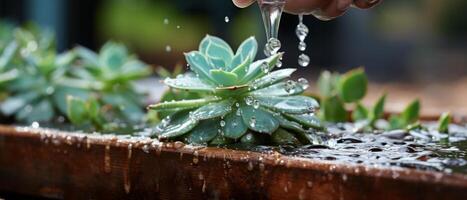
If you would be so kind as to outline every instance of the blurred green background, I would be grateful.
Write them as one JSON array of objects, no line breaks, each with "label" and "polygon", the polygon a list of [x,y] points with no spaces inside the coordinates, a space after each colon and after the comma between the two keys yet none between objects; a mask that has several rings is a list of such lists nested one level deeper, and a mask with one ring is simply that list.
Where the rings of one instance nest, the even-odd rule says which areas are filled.
[{"label": "blurred green background", "polygon": [[[323,69],[343,71],[364,65],[372,81],[384,83],[398,81],[413,83],[429,84],[466,79],[467,73],[467,0],[440,1],[436,0],[387,0],[373,9],[367,10],[350,9],[343,17],[327,22],[320,21],[311,16],[305,17],[305,23],[310,27],[310,35],[306,40],[308,44],[307,53],[311,58],[311,66],[302,69],[297,65],[298,41],[295,35],[295,27],[297,23],[297,16],[284,14],[279,34],[283,45],[281,51],[285,51],[284,65],[288,67],[298,67],[302,76],[315,77]],[[245,9],[238,9],[228,0],[102,0],[90,1],[68,0],[0,0],[0,18],[18,24],[32,21],[57,32],[59,49],[67,49],[79,44],[95,49],[108,40],[115,40],[125,43],[144,60],[152,65],[170,68],[179,63],[184,63],[183,52],[196,49],[199,42],[206,33],[222,37],[234,46],[250,35],[256,36],[260,43],[264,45],[264,32],[257,4]],[[223,20],[226,16],[230,19],[228,23]]]}]

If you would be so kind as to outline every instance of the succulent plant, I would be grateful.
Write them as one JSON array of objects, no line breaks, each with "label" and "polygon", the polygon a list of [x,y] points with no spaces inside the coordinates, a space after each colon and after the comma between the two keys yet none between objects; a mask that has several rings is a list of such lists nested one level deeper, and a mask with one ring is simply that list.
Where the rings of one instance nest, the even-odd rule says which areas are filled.
[{"label": "succulent plant", "polygon": [[[56,50],[53,34],[38,29],[33,26],[29,28],[16,28],[9,34],[2,34],[7,27],[0,26],[0,44],[6,44],[0,51],[0,91],[1,95],[0,104],[0,110],[4,116],[15,116],[16,121],[30,123],[35,121],[46,122],[56,119],[68,119],[76,125],[83,123],[79,114],[68,112],[80,110],[68,108],[75,106],[80,107],[85,100],[94,106],[90,111],[95,112],[97,107],[107,115],[113,121],[119,121],[135,123],[141,122],[144,115],[144,96],[136,91],[133,82],[147,76],[151,73],[150,68],[145,64],[128,54],[127,50],[123,45],[111,42],[103,46],[99,55],[83,47],[78,48],[58,54]],[[106,121],[101,117],[86,117],[84,121],[91,120],[93,126],[104,127],[102,123]]]},{"label": "succulent plant", "polygon": [[80,67],[73,68],[71,74],[79,80],[78,82],[88,85],[92,85],[92,89],[99,100],[101,105],[109,105],[113,108],[112,121],[119,120],[126,122],[135,123],[141,122],[144,115],[144,109],[146,99],[144,95],[137,91],[134,84],[135,81],[148,77],[151,73],[149,66],[136,58],[135,56],[129,54],[127,48],[121,44],[113,42],[107,42],[100,50],[98,54],[84,47],[78,47],[73,50],[77,55]]},{"label": "succulent plant", "polygon": [[227,43],[218,37],[207,35],[201,42],[198,51],[194,51],[184,54],[192,72],[185,73],[174,78],[165,78],[164,83],[173,89],[183,93],[198,94],[184,100],[165,101],[149,106],[149,108],[160,112],[165,112],[169,115],[153,129],[154,136],[167,140],[183,140],[190,143],[197,143],[222,144],[235,142],[248,143],[289,144],[307,144],[312,142],[314,130],[321,128],[319,120],[315,117],[314,112],[319,106],[316,100],[310,97],[300,95],[308,86],[307,80],[302,78],[297,82],[286,79],[296,70],[289,68],[272,71],[282,54],[276,54],[264,59],[253,62],[257,52],[257,41],[252,37],[248,38],[240,45],[235,54]]}]

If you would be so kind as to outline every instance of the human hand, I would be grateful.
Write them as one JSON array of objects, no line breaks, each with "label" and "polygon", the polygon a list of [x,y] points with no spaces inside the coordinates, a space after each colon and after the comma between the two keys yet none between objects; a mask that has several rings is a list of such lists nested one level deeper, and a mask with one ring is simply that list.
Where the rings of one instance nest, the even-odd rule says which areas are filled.
[{"label": "human hand", "polygon": [[[329,20],[344,14],[347,9],[352,6],[359,8],[364,9],[372,7],[383,0],[286,0],[285,11],[292,14],[311,14],[319,19],[324,20]],[[233,0],[233,3],[237,6],[241,8],[247,7],[257,0]]]}]

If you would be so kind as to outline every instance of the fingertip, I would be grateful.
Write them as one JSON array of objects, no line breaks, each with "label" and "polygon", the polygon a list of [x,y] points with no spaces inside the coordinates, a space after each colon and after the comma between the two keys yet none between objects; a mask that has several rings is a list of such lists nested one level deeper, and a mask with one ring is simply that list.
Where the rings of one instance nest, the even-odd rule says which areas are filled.
[{"label": "fingertip", "polygon": [[240,8],[244,8],[247,7],[252,4],[255,0],[233,0],[234,5],[235,5]]},{"label": "fingertip", "polygon": [[353,3],[354,6],[361,9],[365,9],[370,8],[380,3],[383,0],[355,0]]}]

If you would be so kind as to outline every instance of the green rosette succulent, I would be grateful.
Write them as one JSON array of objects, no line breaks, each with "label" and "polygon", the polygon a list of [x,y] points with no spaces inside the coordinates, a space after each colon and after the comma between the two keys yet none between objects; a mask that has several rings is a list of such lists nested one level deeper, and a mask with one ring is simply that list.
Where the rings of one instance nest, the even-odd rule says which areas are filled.
[{"label": "green rosette succulent", "polygon": [[292,144],[296,145],[312,143],[314,130],[321,129],[320,123],[314,113],[319,106],[317,101],[311,97],[299,95],[309,86],[304,78],[297,82],[287,79],[296,69],[287,68],[272,71],[283,53],[278,53],[267,58],[253,62],[257,52],[258,44],[253,36],[245,40],[234,53],[230,46],[220,38],[207,35],[201,42],[198,51],[194,51],[184,54],[192,72],[185,73],[174,78],[165,78],[164,83],[179,94],[183,93],[198,94],[196,95],[184,95],[194,97],[182,100],[165,101],[149,106],[150,109],[166,113],[167,117],[154,128],[153,134],[161,140],[181,140],[189,143],[208,144],[244,143],[263,144]]}]

